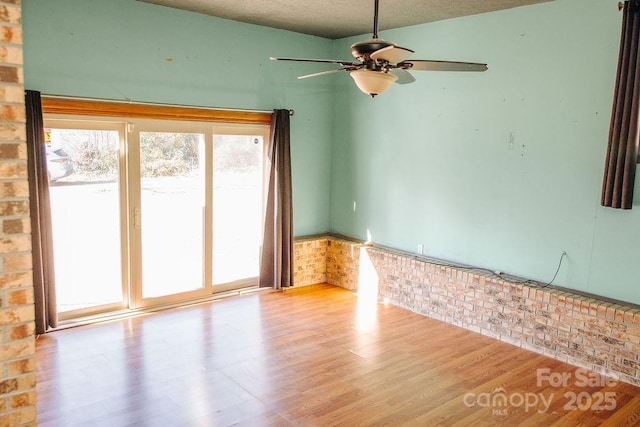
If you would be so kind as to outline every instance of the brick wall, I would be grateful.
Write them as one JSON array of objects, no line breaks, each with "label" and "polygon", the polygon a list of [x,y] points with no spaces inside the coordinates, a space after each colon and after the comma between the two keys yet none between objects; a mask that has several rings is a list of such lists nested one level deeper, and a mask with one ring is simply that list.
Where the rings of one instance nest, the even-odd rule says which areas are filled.
[{"label": "brick wall", "polygon": [[24,93],[22,63],[22,41],[20,0],[0,0],[0,301],[0,425],[18,426],[23,425],[35,425],[36,416],[35,403],[35,353],[33,291],[31,268],[31,245],[26,157]]},{"label": "brick wall", "polygon": [[321,236],[319,240],[326,241],[326,282],[355,291],[362,286],[377,287],[380,299],[413,311],[571,364],[607,374],[613,374],[623,381],[640,386],[640,310],[624,303],[615,303],[556,289],[542,288],[485,272],[463,268],[439,265],[424,258],[394,250],[384,249],[330,236]]},{"label": "brick wall", "polygon": [[298,238],[294,243],[294,282],[295,286],[306,286],[321,283],[327,282],[327,269],[326,257],[328,241],[326,238]]},{"label": "brick wall", "polygon": [[354,244],[350,242],[333,238],[329,240],[327,251],[327,282],[331,284],[355,291],[358,289],[360,252],[363,246]]}]

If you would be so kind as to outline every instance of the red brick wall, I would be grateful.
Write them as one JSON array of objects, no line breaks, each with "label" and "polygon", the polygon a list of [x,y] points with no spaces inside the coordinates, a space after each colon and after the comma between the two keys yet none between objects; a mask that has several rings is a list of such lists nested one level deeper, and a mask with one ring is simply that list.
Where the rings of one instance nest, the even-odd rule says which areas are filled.
[{"label": "red brick wall", "polygon": [[34,356],[35,352],[33,290],[31,268],[31,245],[26,157],[25,114],[24,101],[21,16],[20,0],[0,0],[0,425],[5,426],[35,425],[36,415],[35,403],[36,393]]}]

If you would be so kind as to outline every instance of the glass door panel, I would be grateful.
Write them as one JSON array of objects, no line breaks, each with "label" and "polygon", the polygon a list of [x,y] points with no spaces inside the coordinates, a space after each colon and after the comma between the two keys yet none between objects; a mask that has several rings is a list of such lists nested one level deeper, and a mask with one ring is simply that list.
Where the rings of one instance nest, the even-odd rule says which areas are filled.
[{"label": "glass door panel", "polygon": [[233,289],[257,285],[263,214],[263,160],[269,128],[264,126],[231,125],[215,126],[209,123],[149,120],[123,122],[50,117],[46,119],[47,161],[49,175],[58,307],[61,320],[124,309],[134,309],[178,303]]},{"label": "glass door panel", "polygon": [[134,224],[140,225],[141,254],[142,298],[147,299],[179,294],[204,288],[204,264],[205,165],[204,146],[204,135],[195,133],[151,132],[139,132],[140,154],[140,212],[134,212]]},{"label": "glass door panel", "polygon": [[219,290],[226,285],[237,287],[257,284],[257,277],[259,273],[259,257],[262,234],[262,195],[264,135],[256,135],[220,134],[216,132],[214,136],[213,165],[213,215],[212,274],[214,290]]},{"label": "glass door panel", "polygon": [[47,166],[50,182],[50,198],[54,253],[54,263],[58,311],[64,319],[66,313],[74,312],[78,315],[125,305],[126,289],[123,277],[122,256],[120,169],[120,148],[124,133],[122,129],[118,130],[68,129],[54,127],[45,129]]}]

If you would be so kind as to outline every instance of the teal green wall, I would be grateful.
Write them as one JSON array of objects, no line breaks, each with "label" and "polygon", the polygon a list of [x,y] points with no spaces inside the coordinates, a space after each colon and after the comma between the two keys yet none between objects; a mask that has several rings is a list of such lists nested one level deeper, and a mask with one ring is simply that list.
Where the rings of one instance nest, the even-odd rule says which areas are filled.
[{"label": "teal green wall", "polygon": [[276,108],[290,108],[295,110],[291,130],[294,192],[294,228],[297,235],[325,232],[329,226],[329,178],[332,121],[331,110],[332,94],[330,81],[322,80],[297,81],[296,76],[301,72],[312,72],[313,68],[306,64],[295,65],[270,61],[268,56],[328,56],[331,43],[326,39],[230,21],[129,0],[23,0],[24,70],[26,88],[52,94],[230,108],[269,110]]},{"label": "teal green wall", "polygon": [[[335,103],[331,195],[331,230],[363,239],[369,237],[376,243],[414,252],[423,243],[426,255],[506,272],[546,282],[552,278],[563,250],[569,254],[553,284],[640,304],[640,279],[635,268],[640,240],[640,206],[625,212],[600,207],[599,203],[622,16],[614,2],[598,0],[557,0],[553,2],[384,32],[379,36],[415,50],[414,58],[488,62],[489,72],[468,74],[415,72],[417,83],[394,87],[373,100],[357,91],[348,77],[339,81]],[[363,36],[335,42],[333,54],[348,58],[348,46]],[[514,135],[514,149],[509,149],[510,134]],[[636,200],[640,200],[640,184],[636,184]]]},{"label": "teal green wall", "polygon": [[[565,0],[383,32],[380,36],[417,51],[413,57],[489,62],[489,72],[476,74],[416,72],[417,83],[395,87],[373,100],[357,91],[348,75],[334,75],[299,81],[295,76],[318,70],[314,65],[269,62],[269,55],[350,58],[349,45],[370,35],[334,41],[200,15],[128,0],[23,0],[26,88],[52,94],[247,109],[293,108],[292,135],[295,235],[334,231],[412,252],[422,243],[428,255],[544,281],[552,279],[562,250],[568,253],[554,284],[640,304],[640,282],[633,269],[640,232],[640,206],[625,212],[599,207],[599,201],[619,39],[621,16],[613,2],[598,0]],[[514,137],[514,149],[508,148],[511,133]]]}]

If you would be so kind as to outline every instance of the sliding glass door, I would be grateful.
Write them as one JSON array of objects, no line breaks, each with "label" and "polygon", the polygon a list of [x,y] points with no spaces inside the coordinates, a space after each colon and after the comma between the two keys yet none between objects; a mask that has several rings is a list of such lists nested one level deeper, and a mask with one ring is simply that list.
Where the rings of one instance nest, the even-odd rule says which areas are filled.
[{"label": "sliding glass door", "polygon": [[259,258],[262,232],[263,188],[263,167],[266,135],[262,129],[230,128],[214,127],[213,182],[213,226],[212,230],[213,246],[213,285],[216,290],[224,290],[240,286],[257,285],[259,272]]},{"label": "sliding glass door", "polygon": [[211,294],[212,289],[205,272],[205,243],[207,231],[210,227],[206,220],[207,210],[207,156],[206,141],[208,128],[198,124],[155,122],[151,121],[136,124],[130,133],[131,147],[131,186],[134,252],[137,260],[134,264],[133,277],[139,286],[132,290],[136,305],[140,307],[191,299]]},{"label": "sliding glass door", "polygon": [[101,311],[121,309],[126,307],[128,299],[128,279],[126,274],[128,259],[128,238],[122,225],[126,223],[126,197],[124,157],[125,125],[120,123],[60,121],[47,121],[45,134],[53,239],[54,258],[58,311],[63,314],[80,315]]},{"label": "sliding glass door", "polygon": [[263,161],[268,128],[263,126],[214,126],[206,123],[141,120],[126,123],[53,120],[46,121],[50,141],[47,147],[54,239],[58,308],[62,319],[104,311],[155,306],[192,300],[223,291],[257,285],[263,209]]}]

